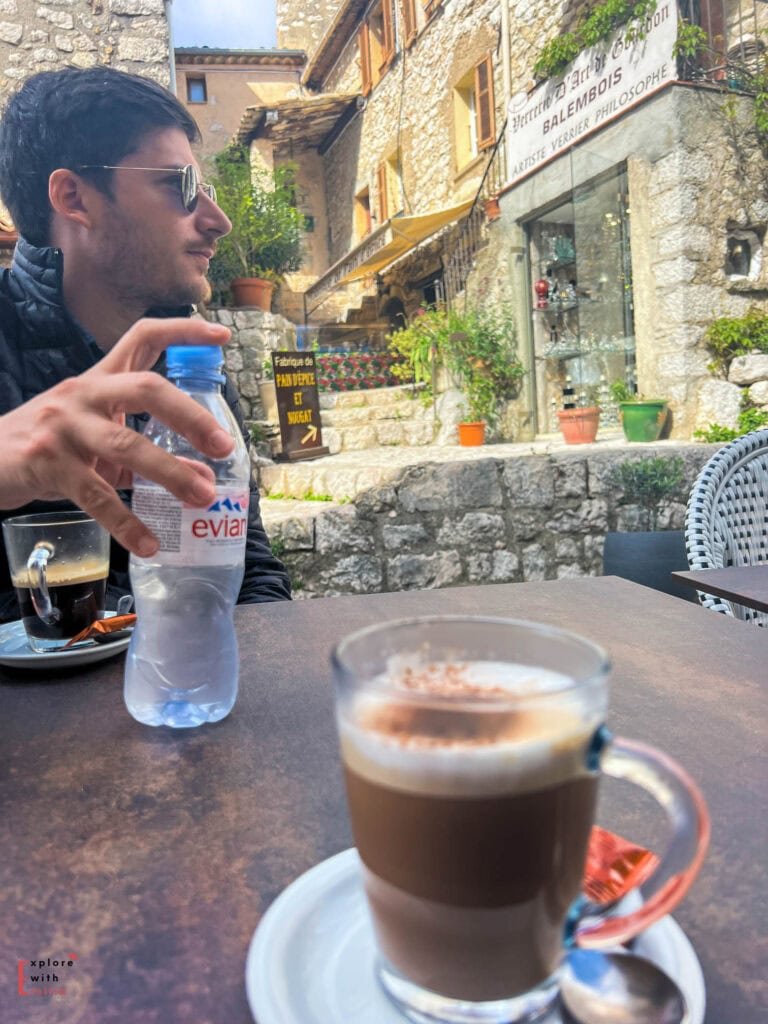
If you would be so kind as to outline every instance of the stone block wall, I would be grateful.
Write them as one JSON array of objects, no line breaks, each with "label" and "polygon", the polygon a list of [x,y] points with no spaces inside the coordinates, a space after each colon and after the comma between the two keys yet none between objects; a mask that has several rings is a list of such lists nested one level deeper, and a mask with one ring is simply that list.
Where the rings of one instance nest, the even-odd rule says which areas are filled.
[{"label": "stone block wall", "polygon": [[0,0],[0,94],[6,96],[32,73],[72,66],[84,68],[99,64],[149,77],[168,87],[170,79],[170,58],[169,31],[164,0]]},{"label": "stone block wall", "polygon": [[[685,461],[685,496],[705,462],[719,446],[661,444],[630,451],[623,447],[604,451],[494,456],[492,449],[472,459],[408,465],[397,477],[360,494],[350,503],[321,511],[312,518],[297,515],[269,522],[270,539],[287,565],[299,597],[398,591],[495,582],[516,582],[601,574],[604,536],[614,529],[644,529],[641,510],[628,502],[611,482],[611,470],[618,462],[645,455],[681,455]],[[659,528],[683,528],[686,497],[663,508]]]},{"label": "stone block wall", "polygon": [[[500,8],[497,0],[452,0],[441,7],[410,49],[400,49],[392,64],[368,96],[365,109],[330,148],[324,158],[328,217],[333,233],[329,257],[332,264],[356,244],[352,214],[354,195],[368,186],[374,211],[376,166],[400,149],[403,185],[402,206],[406,214],[427,212],[460,199],[474,196],[485,165],[483,157],[460,170],[456,167],[453,102],[453,86],[491,50],[494,54],[497,130],[503,122],[501,68],[496,54],[500,21]],[[349,40],[324,86],[324,91],[351,94],[360,92],[361,82],[356,32]]]},{"label": "stone block wall", "polygon": [[259,383],[264,377],[264,364],[273,350],[293,350],[296,346],[295,325],[282,317],[253,308],[236,309],[222,308],[209,308],[205,318],[229,327],[233,334],[225,350],[225,367],[230,377],[240,392],[241,406],[246,420],[264,420],[265,416],[259,393]]}]

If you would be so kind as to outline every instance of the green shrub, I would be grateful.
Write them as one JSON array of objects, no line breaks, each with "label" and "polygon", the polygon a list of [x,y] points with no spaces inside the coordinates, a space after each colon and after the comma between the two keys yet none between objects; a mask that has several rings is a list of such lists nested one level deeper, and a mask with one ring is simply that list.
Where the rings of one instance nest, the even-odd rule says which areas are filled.
[{"label": "green shrub", "polygon": [[711,371],[726,374],[733,358],[754,352],[768,352],[768,312],[752,305],[742,317],[720,317],[711,323],[704,334],[707,347],[714,357],[710,367]]},{"label": "green shrub", "polygon": [[684,462],[680,456],[658,456],[658,457],[629,460],[614,467],[609,477],[610,484],[622,490],[626,499],[640,506],[645,514],[648,530],[656,530],[661,503],[682,497],[684,480]]}]

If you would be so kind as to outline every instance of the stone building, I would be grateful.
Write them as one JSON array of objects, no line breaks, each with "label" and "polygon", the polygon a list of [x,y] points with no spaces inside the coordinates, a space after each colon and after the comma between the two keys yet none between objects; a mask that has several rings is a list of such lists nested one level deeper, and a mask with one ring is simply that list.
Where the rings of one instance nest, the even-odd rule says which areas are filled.
[{"label": "stone building", "polygon": [[260,101],[267,104],[285,97],[297,89],[301,72],[305,62],[305,53],[300,50],[238,50],[203,47],[177,47],[174,52],[176,94],[198,123],[203,141],[197,148],[198,159],[205,165],[232,140],[247,106]]},{"label": "stone building", "polygon": [[[592,3],[549,0],[517,5],[505,0],[348,0],[320,5],[310,19],[299,0],[279,0],[279,39],[308,51],[302,95],[268,119],[264,105],[250,108],[240,126],[239,137],[275,160],[296,159],[316,228],[303,289],[308,322],[348,321],[376,330],[430,301],[510,299],[516,307],[522,356],[530,372],[516,411],[515,438],[551,432],[567,386],[583,404],[600,403],[609,426],[617,426],[607,387],[615,380],[670,401],[672,436],[684,438],[711,420],[734,423],[741,391],[738,383],[711,379],[703,333],[713,318],[767,303],[768,263],[764,258],[768,205],[764,157],[756,133],[748,73],[766,65],[762,39],[768,23],[768,7],[757,0],[659,0],[640,41],[631,42],[624,28],[582,53],[561,73],[536,82],[533,67],[544,43],[573,28]],[[708,44],[694,62],[672,56],[680,17],[700,22]],[[483,215],[487,197],[499,198],[500,217]]]}]

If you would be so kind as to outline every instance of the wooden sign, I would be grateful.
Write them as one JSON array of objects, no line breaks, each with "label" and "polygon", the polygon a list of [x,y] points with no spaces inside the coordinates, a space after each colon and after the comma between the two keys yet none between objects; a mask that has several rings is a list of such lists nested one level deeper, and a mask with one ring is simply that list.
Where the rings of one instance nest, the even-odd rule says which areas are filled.
[{"label": "wooden sign", "polygon": [[285,351],[272,351],[272,361],[282,445],[282,459],[292,461],[318,457],[330,454],[328,448],[322,445],[322,439],[315,357],[313,352]]}]

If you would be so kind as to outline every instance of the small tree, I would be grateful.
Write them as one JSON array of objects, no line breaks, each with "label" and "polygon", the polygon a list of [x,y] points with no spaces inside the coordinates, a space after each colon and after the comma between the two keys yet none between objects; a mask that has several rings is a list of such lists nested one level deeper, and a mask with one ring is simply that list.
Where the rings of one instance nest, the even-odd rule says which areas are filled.
[{"label": "small tree", "polygon": [[680,496],[684,481],[684,461],[680,456],[668,457],[658,457],[625,461],[614,468],[609,476],[611,485],[621,489],[628,500],[640,506],[644,513],[647,530],[656,530],[661,505]]},{"label": "small tree", "polygon": [[210,277],[212,284],[222,290],[234,277],[261,277],[278,283],[285,273],[299,269],[302,261],[301,244],[304,216],[295,206],[295,166],[291,164],[277,165],[271,173],[262,169],[252,169],[247,148],[242,146],[230,146],[215,157],[216,174],[214,178],[219,204],[232,222],[231,233],[218,241],[216,254],[211,262]]}]

